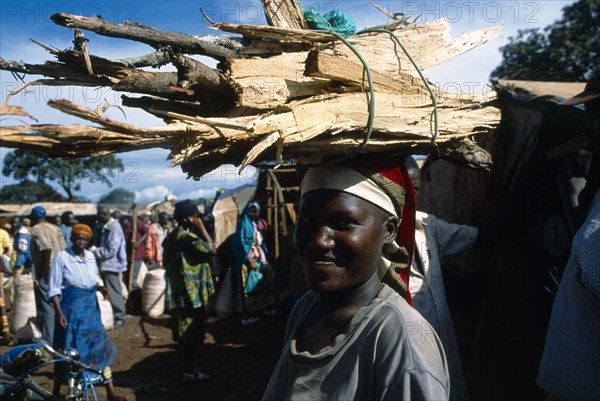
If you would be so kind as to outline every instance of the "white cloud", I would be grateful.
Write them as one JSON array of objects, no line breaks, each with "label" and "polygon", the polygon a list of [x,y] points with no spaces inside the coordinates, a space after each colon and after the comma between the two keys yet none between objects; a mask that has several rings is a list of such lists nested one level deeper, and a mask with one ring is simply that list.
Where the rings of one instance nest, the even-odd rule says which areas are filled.
[{"label": "white cloud", "polygon": [[162,184],[151,187],[145,188],[140,191],[134,191],[135,197],[136,202],[145,203],[149,203],[162,200],[168,195],[173,193],[171,190]]},{"label": "white cloud", "polygon": [[97,203],[102,196],[104,195],[103,193],[95,192],[93,193],[91,193],[86,196],[88,200],[92,203]]},{"label": "white cloud", "polygon": [[179,200],[187,199],[207,198],[211,199],[215,196],[216,192],[219,188],[217,187],[212,187],[210,188],[201,188],[196,190],[183,193],[177,196]]}]

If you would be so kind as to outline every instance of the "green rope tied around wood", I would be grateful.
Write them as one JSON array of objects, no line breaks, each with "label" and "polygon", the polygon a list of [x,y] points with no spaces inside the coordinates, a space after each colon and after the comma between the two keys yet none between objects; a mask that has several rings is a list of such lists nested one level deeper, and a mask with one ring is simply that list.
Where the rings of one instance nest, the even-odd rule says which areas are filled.
[{"label": "green rope tied around wood", "polygon": [[399,38],[391,31],[385,29],[374,28],[370,29],[366,29],[359,32],[357,34],[363,33],[376,32],[389,34],[400,47],[404,52],[413,65],[423,82],[432,100],[433,106],[434,127],[432,135],[432,145],[436,145],[436,141],[438,136],[438,113],[437,100],[435,94],[431,88],[427,80],[411,55],[405,47],[401,42]]}]

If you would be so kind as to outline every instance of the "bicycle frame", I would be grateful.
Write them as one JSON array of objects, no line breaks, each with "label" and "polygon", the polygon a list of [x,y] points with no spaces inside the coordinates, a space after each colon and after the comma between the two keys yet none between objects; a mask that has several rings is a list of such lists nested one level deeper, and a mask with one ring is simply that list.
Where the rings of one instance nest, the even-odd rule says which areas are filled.
[{"label": "bicycle frame", "polygon": [[[85,364],[68,355],[62,353],[55,350],[43,340],[38,340],[31,347],[25,349],[33,349],[41,348],[51,355],[54,359],[44,362],[37,363],[36,365],[17,377],[0,375],[0,388],[2,389],[3,399],[9,396],[16,400],[55,400],[59,398],[55,396],[50,392],[39,386],[31,376],[37,371],[46,366],[61,363],[67,364],[69,375],[67,381],[67,393],[61,400],[76,401],[89,400],[89,393],[91,393],[93,401],[97,401],[93,380],[90,373],[97,375],[103,379],[102,373],[97,368]],[[68,352],[73,355],[79,355],[75,350]]]}]

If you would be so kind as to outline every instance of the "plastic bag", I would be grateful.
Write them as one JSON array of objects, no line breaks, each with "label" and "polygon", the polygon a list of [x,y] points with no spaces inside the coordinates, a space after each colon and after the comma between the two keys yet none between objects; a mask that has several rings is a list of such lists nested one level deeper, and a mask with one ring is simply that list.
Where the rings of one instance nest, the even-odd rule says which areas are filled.
[{"label": "plastic bag", "polygon": [[262,273],[256,270],[251,270],[248,274],[244,291],[245,294],[250,295],[260,293],[266,286],[266,279]]},{"label": "plastic bag", "polygon": [[328,12],[324,15],[322,15],[313,8],[304,11],[304,15],[307,21],[309,28],[316,30],[321,30],[325,31],[332,30],[342,36],[352,36],[356,31],[356,22],[340,10],[333,10]]}]

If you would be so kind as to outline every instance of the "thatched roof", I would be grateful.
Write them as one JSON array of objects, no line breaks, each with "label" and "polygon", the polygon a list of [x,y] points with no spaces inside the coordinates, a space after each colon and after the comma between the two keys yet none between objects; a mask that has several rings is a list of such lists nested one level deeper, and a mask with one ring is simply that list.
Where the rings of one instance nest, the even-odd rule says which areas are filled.
[{"label": "thatched roof", "polygon": [[72,211],[75,216],[89,216],[97,214],[97,205],[92,203],[79,203],[57,202],[42,202],[44,203],[24,204],[8,204],[0,205],[0,216],[6,217],[21,216],[29,216],[33,207],[38,206],[43,206],[46,210],[46,214],[49,216],[55,216],[67,211]]},{"label": "thatched roof", "polygon": [[581,83],[577,82],[546,82],[536,81],[514,80],[498,80],[498,84],[497,87],[508,88],[517,88],[526,92],[533,96],[556,96],[564,99],[569,98],[583,91],[586,82]]},{"label": "thatched roof", "polygon": [[[30,216],[32,207],[39,206],[43,206],[46,210],[47,216],[53,216],[60,215],[64,212],[68,211],[72,211],[75,216],[96,216],[98,204],[92,203],[80,203],[58,202],[41,202],[43,203],[23,204],[6,204],[0,205],[0,216],[4,217],[25,216]],[[131,214],[131,204],[112,204],[107,206],[111,212],[118,211],[125,215]],[[138,213],[149,213],[153,210],[144,204],[137,204]]]}]

